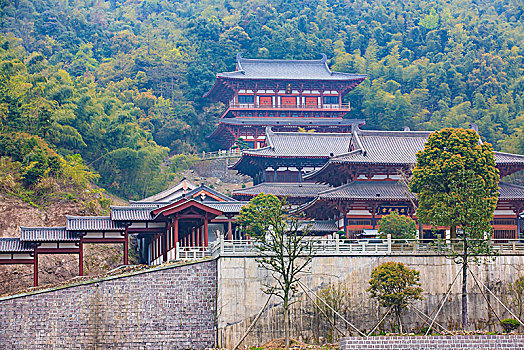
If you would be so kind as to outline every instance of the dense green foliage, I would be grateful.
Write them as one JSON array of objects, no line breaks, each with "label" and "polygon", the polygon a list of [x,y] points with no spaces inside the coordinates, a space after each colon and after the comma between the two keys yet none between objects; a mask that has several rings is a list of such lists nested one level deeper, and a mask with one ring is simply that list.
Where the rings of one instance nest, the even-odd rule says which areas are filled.
[{"label": "dense green foliage", "polygon": [[509,318],[501,320],[501,324],[503,327],[505,332],[508,333],[517,329],[521,326],[520,322],[516,320],[511,318]]},{"label": "dense green foliage", "polygon": [[[347,97],[354,107],[348,117],[365,118],[370,128],[397,129],[405,125],[418,129],[466,126],[476,121],[482,135],[498,149],[524,153],[524,149],[523,4],[517,0],[471,1],[391,1],[375,0],[241,1],[93,0],[0,0],[0,29],[10,40],[1,40],[2,86],[2,119],[10,128],[38,135],[64,153],[78,153],[101,174],[101,185],[126,196],[139,196],[152,191],[156,184],[146,185],[143,180],[163,174],[159,160],[171,153],[192,152],[208,146],[203,137],[213,129],[221,107],[203,99],[202,95],[212,86],[216,72],[234,70],[236,52],[244,51],[244,57],[293,58],[311,59],[327,53],[332,69],[368,74],[368,79]],[[11,79],[9,87],[5,85],[6,77]]]},{"label": "dense green foliage", "polygon": [[[430,134],[423,150],[417,153],[417,162],[409,185],[412,192],[417,194],[418,206],[416,213],[419,222],[430,225],[450,227],[452,240],[456,247],[441,243],[439,247],[458,264],[462,264],[462,330],[468,329],[467,311],[467,277],[468,263],[473,262],[480,264],[497,253],[490,242],[492,228],[491,224],[498,199],[500,173],[495,164],[495,157],[492,145],[486,142],[480,143],[479,135],[473,130],[447,128]],[[462,233],[457,243],[457,227]]]},{"label": "dense green foliage", "polygon": [[381,218],[379,224],[380,238],[386,238],[389,233],[393,239],[415,239],[417,227],[415,222],[412,218],[403,215],[399,215],[397,211],[393,211],[392,213]]},{"label": "dense green foliage", "polygon": [[499,172],[495,165],[495,159],[492,146],[488,143],[479,143],[479,135],[473,130],[447,128],[430,134],[423,150],[417,153],[417,163],[413,171],[413,175],[409,185],[412,192],[417,194],[418,204],[416,215],[420,222],[430,225],[451,227],[452,238],[456,238],[454,234],[456,228],[460,227],[464,237],[483,239],[485,234],[492,231],[491,223],[498,198],[498,192]]},{"label": "dense green foliage", "polygon": [[396,318],[395,322],[399,327],[400,332],[403,332],[402,328],[401,315],[405,308],[414,301],[423,299],[422,294],[423,290],[420,286],[420,274],[417,270],[408,268],[404,264],[395,262],[386,262],[374,268],[369,281],[370,286],[367,290],[373,298],[377,299],[378,303],[383,307],[389,308],[394,311]]}]

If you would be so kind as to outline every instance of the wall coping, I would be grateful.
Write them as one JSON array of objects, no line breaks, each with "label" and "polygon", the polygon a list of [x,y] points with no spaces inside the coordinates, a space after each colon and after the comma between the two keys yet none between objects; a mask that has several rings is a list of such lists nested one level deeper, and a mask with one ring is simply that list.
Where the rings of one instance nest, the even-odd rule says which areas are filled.
[{"label": "wall coping", "polygon": [[215,257],[208,257],[197,260],[179,262],[167,265],[162,265],[138,271],[134,271],[110,276],[101,277],[83,281],[69,283],[65,282],[65,284],[39,290],[30,291],[22,293],[0,297],[0,302],[15,299],[21,298],[38,294],[42,294],[56,291],[80,286],[99,283],[124,278],[144,274],[191,265],[217,260]]},{"label": "wall coping", "polygon": [[492,345],[503,346],[499,349],[515,349],[511,346],[518,344],[524,344],[524,334],[501,334],[497,335],[479,334],[473,334],[469,335],[421,336],[380,336],[358,337],[345,337],[339,340],[339,350],[362,349],[372,348],[377,350],[384,349],[391,349],[392,346],[402,346],[403,349],[429,349],[429,348],[446,350],[465,349],[472,349],[472,347],[479,347],[475,349],[493,349]]}]

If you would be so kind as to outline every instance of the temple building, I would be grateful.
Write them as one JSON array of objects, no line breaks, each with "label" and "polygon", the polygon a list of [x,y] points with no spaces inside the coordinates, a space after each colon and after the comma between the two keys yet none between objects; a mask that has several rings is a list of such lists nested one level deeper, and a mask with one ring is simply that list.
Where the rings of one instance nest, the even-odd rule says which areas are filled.
[{"label": "temple building", "polygon": [[[241,173],[253,177],[255,186],[234,191],[232,197],[246,200],[260,193],[270,193],[302,206],[297,210],[304,213],[308,218],[318,220],[336,220],[338,229],[343,230],[349,238],[357,238],[367,229],[376,229],[381,218],[392,211],[415,218],[416,198],[408,189],[407,182],[416,163],[416,153],[423,149],[430,132],[420,131],[383,131],[361,130],[356,126],[351,133],[332,134],[268,132],[267,146],[256,150],[243,151],[241,159],[231,167]],[[494,239],[518,239],[524,234],[520,216],[524,210],[524,187],[501,182],[499,199],[493,222]],[[495,152],[496,164],[502,178],[524,168],[524,155]],[[431,238],[435,233],[444,234],[447,228],[423,227],[424,238]]]},{"label": "temple building", "polygon": [[[112,206],[108,216],[66,216],[66,225],[59,227],[21,227],[19,238],[0,238],[0,265],[28,264],[34,266],[34,285],[38,286],[38,264],[40,255],[49,254],[77,254],[79,260],[78,275],[83,277],[84,248],[85,244],[121,244],[123,248],[123,265],[128,265],[129,238],[136,240],[140,264],[157,265],[170,261],[202,258],[210,255],[215,242],[221,241],[232,246],[234,242],[251,239],[243,233],[237,221],[238,213],[248,202],[234,199],[204,185],[196,186],[185,179],[162,192],[138,201],[132,201],[126,206]],[[335,220],[321,221],[306,223],[310,234],[322,236],[337,231]]]},{"label": "temple building", "polygon": [[137,241],[140,263],[154,265],[169,261],[203,257],[209,255],[210,245],[220,237],[230,241],[247,238],[240,231],[235,217],[246,203],[229,197],[204,185],[196,186],[184,179],[179,183],[158,194],[139,201],[131,201],[128,206],[112,206],[108,216],[66,216],[66,225],[62,227],[20,227],[20,238],[0,238],[0,264],[32,264],[34,268],[34,284],[38,286],[38,256],[44,254],[77,254],[79,258],[79,276],[83,276],[83,248],[85,244],[100,243],[114,243],[123,245],[123,264],[128,265],[128,246],[129,236],[133,236]]},{"label": "temple building", "polygon": [[364,125],[363,120],[352,120],[343,118],[350,110],[350,104],[343,101],[344,96],[362,82],[367,75],[334,72],[329,69],[326,56],[322,54],[321,60],[287,60],[245,59],[239,53],[235,72],[217,73],[215,84],[205,96],[215,101],[224,103],[225,109],[220,118],[217,128],[208,137],[225,150],[235,146],[237,140],[241,138],[248,148],[256,149],[265,144],[265,131],[268,126],[277,131],[296,131],[300,128],[322,132],[351,132],[354,125]]},{"label": "temple building", "polygon": [[[333,72],[328,68],[325,54],[320,60],[269,60],[245,59],[238,55],[236,72],[218,73],[216,83],[205,96],[225,104],[226,108],[210,138],[227,150],[235,146],[238,140],[250,149],[242,150],[241,157],[230,168],[253,179],[253,187],[234,190],[232,198],[204,185],[194,185],[185,179],[162,192],[125,206],[112,206],[108,216],[67,216],[63,227],[21,227],[19,238],[0,238],[0,264],[33,264],[35,281],[38,285],[38,256],[44,254],[77,254],[79,258],[79,275],[83,275],[83,249],[85,244],[110,243],[123,245],[123,264],[128,265],[128,243],[130,238],[136,240],[140,263],[157,265],[168,261],[199,258],[210,255],[216,242],[233,249],[238,240],[249,240],[237,222],[238,214],[250,199],[261,193],[271,194],[287,199],[297,213],[303,213],[311,225],[310,234],[322,236],[341,231],[350,239],[359,239],[365,230],[377,230],[381,217],[394,211],[416,219],[417,198],[409,190],[407,182],[416,163],[416,153],[423,149],[430,132],[422,131],[386,131],[362,130],[363,120],[343,119],[349,110],[349,103],[343,101],[344,96],[364,80],[366,75]],[[494,238],[500,240],[524,238],[524,228],[521,217],[524,211],[524,187],[503,182],[504,177],[524,169],[524,155],[495,152],[496,165],[500,172],[500,194],[493,221]],[[448,228],[421,226],[421,238],[433,238],[435,233],[447,235]]]}]

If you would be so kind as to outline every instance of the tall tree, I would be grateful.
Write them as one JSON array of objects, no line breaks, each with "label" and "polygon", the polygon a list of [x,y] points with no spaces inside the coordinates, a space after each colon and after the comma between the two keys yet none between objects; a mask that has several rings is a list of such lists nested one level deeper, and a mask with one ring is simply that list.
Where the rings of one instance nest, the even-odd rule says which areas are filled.
[{"label": "tall tree", "polygon": [[[417,194],[419,205],[416,212],[417,216],[422,223],[435,226],[445,226],[450,227],[452,246],[444,245],[446,253],[458,264],[462,264],[462,328],[467,329],[467,270],[469,262],[482,263],[482,256],[489,256],[494,254],[490,241],[492,229],[490,222],[492,220],[498,197],[499,172],[495,165],[494,153],[491,144],[481,142],[477,133],[473,130],[447,128],[430,134],[423,150],[417,153],[417,162],[410,185],[411,191]],[[457,236],[457,228],[461,229],[457,244],[453,244]]]},{"label": "tall tree", "polygon": [[269,271],[274,280],[274,284],[266,285],[265,293],[279,297],[283,302],[284,329],[286,349],[289,349],[289,311],[292,296],[296,292],[301,275],[311,262],[312,258],[312,246],[305,238],[309,231],[309,227],[303,225],[300,219],[289,214],[289,207],[285,200],[280,200],[276,196],[262,193],[251,200],[249,204],[240,211],[238,221],[242,226],[243,231],[255,237],[260,256],[257,260],[259,266]]}]

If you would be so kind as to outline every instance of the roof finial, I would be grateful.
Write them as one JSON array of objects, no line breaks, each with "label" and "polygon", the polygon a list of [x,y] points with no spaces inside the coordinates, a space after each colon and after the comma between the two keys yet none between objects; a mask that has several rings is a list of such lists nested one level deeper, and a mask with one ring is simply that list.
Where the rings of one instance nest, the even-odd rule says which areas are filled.
[{"label": "roof finial", "polygon": [[469,127],[473,130],[478,134],[479,133],[478,129],[478,125],[475,123],[471,123],[470,122]]},{"label": "roof finial", "polygon": [[267,146],[268,146],[272,149],[274,149],[274,147],[273,143],[271,139],[272,135],[274,135],[274,134],[271,127],[270,126],[266,126],[265,133],[266,138],[266,142]]},{"label": "roof finial", "polygon": [[322,59],[321,57],[321,62],[326,63],[327,63],[327,55],[325,53],[321,53]]},{"label": "roof finial", "polygon": [[242,51],[238,52],[236,56],[237,64],[237,71],[242,71],[242,72],[244,71],[242,66],[241,63],[242,58],[243,60],[242,55]]}]

